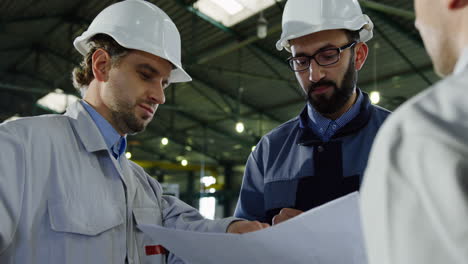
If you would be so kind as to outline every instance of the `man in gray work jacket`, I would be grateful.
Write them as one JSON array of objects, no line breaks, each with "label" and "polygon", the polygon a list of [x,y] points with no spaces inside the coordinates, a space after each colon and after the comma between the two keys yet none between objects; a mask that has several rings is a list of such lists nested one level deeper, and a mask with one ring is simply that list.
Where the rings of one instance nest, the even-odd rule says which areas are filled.
[{"label": "man in gray work jacket", "polygon": [[279,223],[310,209],[359,189],[371,146],[378,129],[390,113],[386,110],[371,104],[368,95],[356,87],[357,73],[364,65],[368,52],[368,46],[364,43],[372,38],[373,25],[369,17],[363,14],[357,1],[349,0],[289,0],[284,9],[282,25],[283,29],[281,38],[277,43],[278,50],[285,49],[292,53],[289,64],[305,94],[308,103],[299,116],[279,126],[263,137],[248,159],[235,216],[265,222]]},{"label": "man in gray work jacket", "polygon": [[165,101],[164,90],[169,83],[191,81],[190,77],[181,67],[180,37],[176,26],[164,12],[153,4],[140,0],[126,0],[112,5],[101,12],[86,31],[74,41],[74,45],[84,58],[82,65],[74,71],[74,84],[84,92],[84,99],[72,104],[64,115],[50,115],[22,119],[0,124],[0,263],[45,263],[50,264],[115,263],[166,263],[166,253],[163,247],[139,230],[137,224],[155,224],[173,228],[197,231],[241,233],[260,229],[266,226],[257,222],[235,221],[240,219],[230,218],[213,221],[205,219],[193,208],[173,197],[163,196],[160,185],[139,166],[125,158],[126,134],[142,132],[152,119],[157,107]]}]

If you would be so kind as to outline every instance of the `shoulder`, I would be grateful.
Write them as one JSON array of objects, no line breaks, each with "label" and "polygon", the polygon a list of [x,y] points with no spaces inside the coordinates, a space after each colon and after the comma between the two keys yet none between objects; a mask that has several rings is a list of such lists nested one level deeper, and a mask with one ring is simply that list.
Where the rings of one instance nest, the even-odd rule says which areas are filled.
[{"label": "shoulder", "polygon": [[286,137],[299,128],[299,116],[294,117],[296,118],[291,119],[275,128],[268,133],[262,138],[266,139],[273,141],[285,138]]},{"label": "shoulder", "polygon": [[380,116],[384,117],[388,117],[391,113],[391,111],[380,106],[376,105],[373,105],[370,107],[374,108],[375,112]]},{"label": "shoulder", "polygon": [[155,193],[157,194],[161,194],[162,190],[161,186],[158,181],[147,173],[143,167],[133,161],[129,160],[128,160],[130,168],[132,169],[136,176],[136,177],[140,182],[143,186],[146,186],[145,189],[149,190],[148,187]]},{"label": "shoulder", "polygon": [[40,136],[51,135],[55,131],[65,125],[68,125],[68,117],[63,115],[41,115],[43,116],[26,117],[22,118],[12,121],[8,121],[0,124],[0,130],[7,132],[14,133],[17,137]]},{"label": "shoulder", "polygon": [[144,168],[135,162],[131,160],[128,160],[130,167],[139,174],[147,176],[150,178],[150,176],[145,172]]},{"label": "shoulder", "polygon": [[443,141],[447,143],[468,144],[468,124],[464,121],[468,115],[468,105],[465,101],[467,89],[466,85],[468,78],[459,74],[458,76],[451,76],[435,84],[431,87],[416,96],[404,104],[393,113],[384,124],[381,131],[381,137],[392,138],[395,140],[401,140],[404,136],[407,141],[413,138],[429,138],[433,140]]},{"label": "shoulder", "polygon": [[152,181],[157,182],[153,177],[149,175],[143,167],[139,164],[131,160],[127,160],[130,167],[136,175],[144,181],[148,181],[150,182]]},{"label": "shoulder", "polygon": [[249,157],[249,160],[254,159],[258,162],[262,163],[269,159],[269,157],[274,157],[283,150],[287,152],[294,147],[294,143],[297,138],[300,125],[299,117],[298,116],[280,125],[264,135],[258,143],[256,148]]}]

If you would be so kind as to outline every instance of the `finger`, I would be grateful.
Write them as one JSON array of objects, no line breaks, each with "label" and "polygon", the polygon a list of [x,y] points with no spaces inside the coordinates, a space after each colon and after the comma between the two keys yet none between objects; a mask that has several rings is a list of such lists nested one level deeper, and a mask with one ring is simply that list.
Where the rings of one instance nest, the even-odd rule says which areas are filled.
[{"label": "finger", "polygon": [[264,228],[262,223],[258,221],[248,221],[250,222],[246,222],[243,228],[239,233],[246,233],[260,230]]},{"label": "finger", "polygon": [[288,219],[288,217],[287,217],[283,214],[279,214],[275,216],[274,216],[272,220],[273,225],[276,225]]},{"label": "finger", "polygon": [[274,225],[278,224],[278,215],[275,215],[272,219],[272,225]]},{"label": "finger", "polygon": [[271,226],[267,223],[263,223],[258,221],[254,221],[256,222],[257,225],[258,223],[258,229],[262,229]]},{"label": "finger", "polygon": [[288,216],[293,217],[298,215],[302,213],[302,211],[296,209],[288,208],[283,208],[280,212],[280,214],[284,214]]},{"label": "finger", "polygon": [[258,221],[255,221],[257,226],[257,230],[258,230],[271,226],[267,223],[263,223]]}]

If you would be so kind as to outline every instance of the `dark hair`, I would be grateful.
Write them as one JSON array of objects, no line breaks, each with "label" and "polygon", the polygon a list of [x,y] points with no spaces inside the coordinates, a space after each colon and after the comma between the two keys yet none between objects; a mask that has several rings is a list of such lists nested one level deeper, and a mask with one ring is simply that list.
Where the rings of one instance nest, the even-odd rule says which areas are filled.
[{"label": "dark hair", "polygon": [[75,67],[72,73],[73,83],[74,87],[82,92],[88,87],[90,83],[94,78],[92,70],[92,56],[97,49],[103,49],[108,52],[112,59],[112,65],[118,65],[121,59],[131,50],[123,47],[119,44],[111,37],[105,34],[97,34],[89,39],[88,44],[91,48],[85,56],[79,66]]},{"label": "dark hair", "polygon": [[349,41],[350,42],[354,41],[359,42],[360,40],[360,32],[359,30],[355,31],[348,30],[344,30]]}]

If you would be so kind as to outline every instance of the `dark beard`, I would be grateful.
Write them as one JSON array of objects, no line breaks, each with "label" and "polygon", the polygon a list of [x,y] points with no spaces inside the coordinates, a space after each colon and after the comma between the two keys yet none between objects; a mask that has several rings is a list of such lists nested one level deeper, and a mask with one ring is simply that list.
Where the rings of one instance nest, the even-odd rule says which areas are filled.
[{"label": "dark beard", "polygon": [[[342,82],[341,87],[338,87],[335,82],[328,80],[322,80],[309,86],[308,92],[305,96],[307,101],[313,106],[316,111],[322,114],[332,114],[338,112],[346,103],[350,99],[353,94],[357,79],[357,72],[354,68],[354,55],[349,62],[348,69],[345,74]],[[326,95],[319,95],[313,98],[310,94],[313,90],[321,86],[329,86],[333,87],[333,92],[329,99]]]}]

